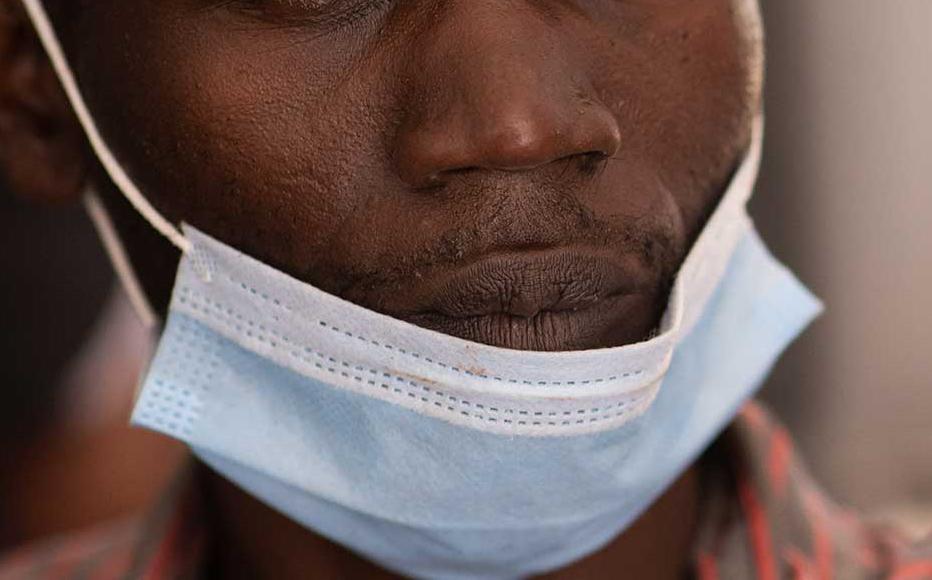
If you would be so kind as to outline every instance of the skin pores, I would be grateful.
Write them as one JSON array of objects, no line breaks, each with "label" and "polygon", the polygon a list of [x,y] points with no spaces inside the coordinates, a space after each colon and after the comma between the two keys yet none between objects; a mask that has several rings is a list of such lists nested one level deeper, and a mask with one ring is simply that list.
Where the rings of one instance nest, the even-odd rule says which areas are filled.
[{"label": "skin pores", "polygon": [[[520,349],[565,350],[613,346],[641,340],[652,331],[665,305],[668,287],[693,238],[717,200],[748,140],[749,120],[757,105],[751,59],[730,0],[447,1],[294,3],[282,1],[102,0],[61,6],[56,18],[92,111],[119,158],[157,208],[174,221],[186,221],[237,248],[322,289],[378,311],[473,341]],[[128,207],[103,178],[97,178],[138,269],[156,304],[166,304],[177,256]]]}]

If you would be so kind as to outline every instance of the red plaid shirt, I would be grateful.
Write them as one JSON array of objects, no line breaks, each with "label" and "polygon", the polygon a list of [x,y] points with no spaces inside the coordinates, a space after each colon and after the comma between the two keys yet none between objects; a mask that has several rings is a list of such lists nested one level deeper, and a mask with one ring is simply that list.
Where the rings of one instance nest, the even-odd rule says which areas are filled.
[{"label": "red plaid shirt", "polygon": [[832,502],[812,479],[796,456],[788,432],[758,404],[748,404],[719,443],[730,467],[728,477],[721,477],[709,489],[703,503],[704,514],[696,547],[695,576],[700,580],[734,579],[781,580],[875,579],[906,580],[932,579],[932,543],[913,545],[892,529],[868,524],[851,511]]},{"label": "red plaid shirt", "polygon": [[[749,404],[717,445],[731,469],[710,477],[703,499],[703,512],[691,576],[698,580],[737,579],[766,580],[857,580],[864,579],[907,580],[932,579],[932,542],[921,546],[912,545],[890,529],[868,525],[851,512],[828,500],[795,457],[789,434],[758,405]],[[135,580],[192,580],[202,577],[206,551],[205,532],[193,487],[182,486],[166,496],[165,501],[147,517],[56,540],[15,553],[0,562],[0,580],[38,579]]]}]

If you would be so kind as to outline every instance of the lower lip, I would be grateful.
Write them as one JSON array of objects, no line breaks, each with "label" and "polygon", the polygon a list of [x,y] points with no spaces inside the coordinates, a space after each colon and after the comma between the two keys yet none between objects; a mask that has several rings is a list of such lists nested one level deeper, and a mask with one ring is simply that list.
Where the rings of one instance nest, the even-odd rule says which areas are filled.
[{"label": "lower lip", "polygon": [[437,313],[414,314],[408,321],[419,326],[471,341],[504,348],[531,351],[558,351],[581,350],[607,347],[636,342],[642,339],[652,330],[654,323],[648,296],[641,294],[627,294],[608,298],[580,310],[543,311],[532,317],[523,317],[502,313],[487,314],[469,317],[452,317]]}]

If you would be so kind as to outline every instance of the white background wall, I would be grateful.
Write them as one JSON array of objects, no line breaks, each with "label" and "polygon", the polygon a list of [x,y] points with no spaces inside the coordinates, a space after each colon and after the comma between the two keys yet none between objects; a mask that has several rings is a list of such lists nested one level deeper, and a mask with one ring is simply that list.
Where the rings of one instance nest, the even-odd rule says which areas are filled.
[{"label": "white background wall", "polygon": [[754,212],[766,237],[774,247],[828,303],[828,313],[790,353],[768,388],[768,395],[793,428],[813,470],[834,494],[868,509],[889,508],[910,499],[932,503],[932,0],[762,0],[769,33],[768,137],[765,164]]}]

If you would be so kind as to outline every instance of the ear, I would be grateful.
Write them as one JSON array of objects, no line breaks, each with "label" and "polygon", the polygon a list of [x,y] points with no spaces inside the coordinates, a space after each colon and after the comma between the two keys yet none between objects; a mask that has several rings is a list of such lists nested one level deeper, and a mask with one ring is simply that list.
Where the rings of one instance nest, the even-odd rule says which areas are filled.
[{"label": "ear", "polygon": [[84,139],[70,106],[18,0],[0,0],[0,174],[14,193],[40,201],[67,201],[77,199],[82,192],[87,170],[87,159]]}]

